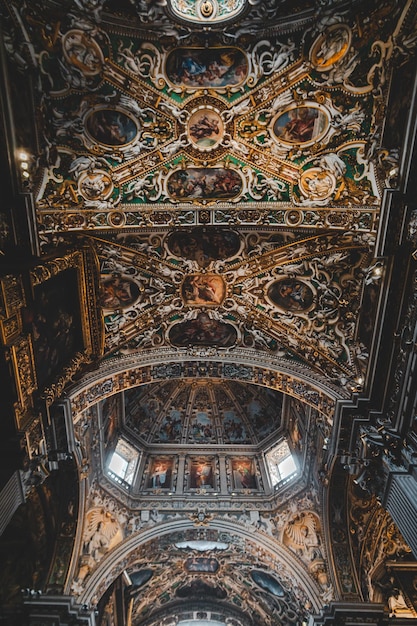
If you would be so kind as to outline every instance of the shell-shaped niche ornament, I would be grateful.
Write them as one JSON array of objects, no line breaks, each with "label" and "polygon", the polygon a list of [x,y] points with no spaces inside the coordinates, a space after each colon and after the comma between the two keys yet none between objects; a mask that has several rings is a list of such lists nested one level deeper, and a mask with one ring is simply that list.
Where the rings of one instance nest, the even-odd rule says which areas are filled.
[{"label": "shell-shaped niche ornament", "polygon": [[209,23],[211,24],[228,22],[240,16],[248,6],[247,0],[196,0],[168,0],[168,11],[173,17],[189,23],[200,24]]}]

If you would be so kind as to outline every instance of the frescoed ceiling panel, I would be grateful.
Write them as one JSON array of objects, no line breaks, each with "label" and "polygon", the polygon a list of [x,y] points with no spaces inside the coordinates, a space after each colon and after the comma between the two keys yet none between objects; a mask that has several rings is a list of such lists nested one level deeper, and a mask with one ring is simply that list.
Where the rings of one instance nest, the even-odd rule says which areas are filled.
[{"label": "frescoed ceiling panel", "polygon": [[[373,139],[378,131],[380,95],[374,84],[393,48],[382,26],[379,40],[371,45],[375,32],[343,22],[343,13],[318,29],[246,39],[245,44],[214,32],[208,46],[203,35],[191,32],[174,45],[175,32],[169,44],[156,40],[151,30],[122,29],[104,19],[94,24],[75,10],[48,22],[41,7],[25,8],[19,18],[31,40],[32,62],[38,65],[42,82],[42,96],[39,106],[39,136],[44,147],[44,158],[31,173],[41,233],[143,225],[144,214],[158,210],[160,224],[169,222],[172,211],[180,212],[184,221],[190,209],[210,208],[208,222],[218,223],[241,210],[262,211],[263,221],[308,227],[375,229],[381,186],[373,161]],[[256,215],[246,215],[249,224],[257,221]]]},{"label": "frescoed ceiling panel", "polygon": [[248,444],[256,446],[274,432],[276,437],[283,425],[281,413],[283,394],[253,385],[245,385],[236,381],[201,383],[190,383],[190,381],[168,381],[139,387],[124,392],[125,409],[124,424],[130,430],[145,444],[160,443],[188,443],[205,445],[214,444]]},{"label": "frescoed ceiling panel", "polygon": [[276,357],[303,363],[331,376],[345,386],[365,374],[368,347],[357,338],[359,313],[362,297],[362,280],[369,274],[370,258],[367,237],[359,233],[347,234],[343,237],[326,234],[301,239],[289,232],[274,236],[248,233],[244,238],[231,230],[218,230],[209,234],[201,230],[180,231],[139,240],[126,237],[124,245],[106,240],[94,239],[101,270],[101,299],[106,329],[106,349],[108,355],[133,354],[139,350],[167,346],[174,346],[186,350],[210,346],[221,351],[240,347],[269,352]]}]

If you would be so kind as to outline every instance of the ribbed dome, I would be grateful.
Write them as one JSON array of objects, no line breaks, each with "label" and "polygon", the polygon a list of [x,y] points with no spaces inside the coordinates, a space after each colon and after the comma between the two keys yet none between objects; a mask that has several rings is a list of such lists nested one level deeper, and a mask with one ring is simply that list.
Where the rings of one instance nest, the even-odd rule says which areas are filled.
[{"label": "ribbed dome", "polygon": [[210,382],[180,381],[176,380],[141,386],[125,392],[125,425],[147,444],[258,444],[269,435],[280,428],[283,394],[254,385],[240,383],[235,381]]}]

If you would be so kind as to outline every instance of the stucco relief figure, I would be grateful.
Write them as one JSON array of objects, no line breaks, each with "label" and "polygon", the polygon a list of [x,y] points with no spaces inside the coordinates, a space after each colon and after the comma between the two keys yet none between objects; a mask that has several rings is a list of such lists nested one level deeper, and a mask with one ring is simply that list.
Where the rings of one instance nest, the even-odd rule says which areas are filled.
[{"label": "stucco relief figure", "polygon": [[330,197],[336,188],[336,177],[330,172],[317,167],[313,167],[302,173],[299,184],[300,190],[304,196],[313,200],[324,200]]},{"label": "stucco relief figure", "polygon": [[123,534],[118,520],[109,512],[101,508],[95,508],[90,510],[87,514],[83,540],[84,542],[84,553],[91,557],[94,561],[98,561],[103,557],[105,553],[119,543],[123,538]]},{"label": "stucco relief figure", "polygon": [[307,511],[295,515],[286,525],[284,531],[284,542],[303,558],[310,562],[322,558],[320,547],[321,543],[319,533],[319,522],[317,516],[311,512]]},{"label": "stucco relief figure", "polygon": [[94,76],[100,72],[104,63],[104,58],[101,50],[98,44],[90,37],[80,30],[73,30],[67,32],[63,37],[62,44],[64,55],[67,61],[87,76]]},{"label": "stucco relief figure", "polygon": [[328,28],[325,32],[318,37],[311,50],[311,60],[315,68],[319,71],[325,71],[337,62],[341,60],[347,53],[350,46],[351,36],[349,28],[342,24],[334,24]]},{"label": "stucco relief figure", "polygon": [[107,173],[100,171],[96,171],[92,172],[86,172],[81,175],[78,181],[78,189],[80,194],[87,200],[103,200],[109,198],[113,190],[114,186],[110,177]]}]

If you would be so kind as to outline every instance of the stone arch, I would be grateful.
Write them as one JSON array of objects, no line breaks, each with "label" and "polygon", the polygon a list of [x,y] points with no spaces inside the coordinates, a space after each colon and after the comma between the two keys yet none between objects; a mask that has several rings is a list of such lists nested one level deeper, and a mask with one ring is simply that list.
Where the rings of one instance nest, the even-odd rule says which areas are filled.
[{"label": "stone arch", "polygon": [[[137,549],[158,538],[169,535],[176,531],[184,531],[195,528],[195,522],[190,519],[174,519],[154,526],[130,537],[116,547],[104,557],[95,570],[85,581],[83,590],[78,599],[79,604],[90,604],[94,605],[108,587],[123,571],[129,563],[129,558]],[[294,588],[300,590],[309,600],[311,604],[311,610],[317,612],[322,605],[321,591],[301,561],[295,556],[282,544],[269,537],[264,533],[257,532],[255,537],[253,530],[230,520],[220,519],[213,519],[206,529],[228,532],[245,540],[256,543],[258,547],[271,555],[279,567],[281,573],[288,572]]]}]

